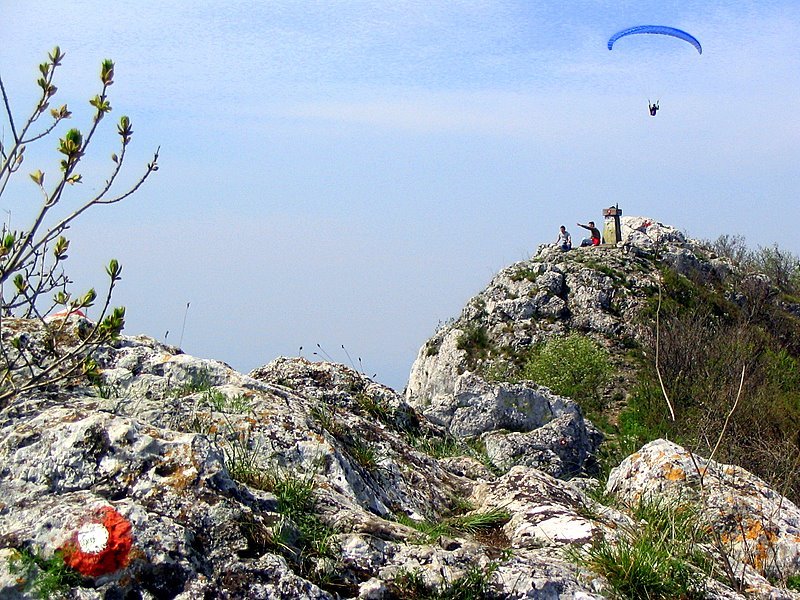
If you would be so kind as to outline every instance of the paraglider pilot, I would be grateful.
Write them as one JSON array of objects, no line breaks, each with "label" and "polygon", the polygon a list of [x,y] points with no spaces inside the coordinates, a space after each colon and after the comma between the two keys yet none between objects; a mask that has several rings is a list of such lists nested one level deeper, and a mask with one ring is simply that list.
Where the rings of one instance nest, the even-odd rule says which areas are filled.
[{"label": "paraglider pilot", "polygon": [[659,106],[659,100],[654,103],[650,104],[648,100],[649,111],[651,116],[656,116],[656,114],[660,107]]}]

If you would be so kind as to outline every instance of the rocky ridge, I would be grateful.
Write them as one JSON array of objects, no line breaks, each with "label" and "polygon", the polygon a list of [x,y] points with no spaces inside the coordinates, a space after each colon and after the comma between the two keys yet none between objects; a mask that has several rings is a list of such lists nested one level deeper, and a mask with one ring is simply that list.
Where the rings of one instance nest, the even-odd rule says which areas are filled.
[{"label": "rocky ridge", "polygon": [[[436,597],[582,599],[611,597],[609,581],[571,560],[568,550],[623,539],[638,527],[627,511],[598,503],[591,475],[600,435],[576,403],[531,382],[498,382],[483,376],[500,355],[471,356],[459,341],[467,327],[483,327],[493,347],[525,348],[546,336],[574,329],[621,338],[638,335],[632,316],[641,301],[637,291],[654,284],[647,256],[658,251],[679,268],[706,269],[711,276],[732,267],[706,255],[674,229],[649,221],[626,218],[624,247],[577,250],[563,255],[543,246],[532,259],[504,269],[458,318],[422,347],[404,396],[343,365],[281,357],[245,376],[218,361],[195,358],[145,336],[124,336],[97,354],[103,382],[77,381],[17,398],[0,413],[0,598],[33,598],[49,559],[59,554],[80,574],[62,587],[64,597],[94,599],[135,598],[431,598]],[[799,598],[779,584],[800,572],[800,509],[762,481],[738,467],[705,460],[661,439],[633,454],[612,472],[605,490],[630,505],[645,497],[694,499],[719,543],[704,549],[719,570],[703,580],[705,598]],[[24,331],[27,344],[42,344],[43,326],[5,319],[6,332]],[[79,331],[84,319],[70,316],[70,327]]]}]

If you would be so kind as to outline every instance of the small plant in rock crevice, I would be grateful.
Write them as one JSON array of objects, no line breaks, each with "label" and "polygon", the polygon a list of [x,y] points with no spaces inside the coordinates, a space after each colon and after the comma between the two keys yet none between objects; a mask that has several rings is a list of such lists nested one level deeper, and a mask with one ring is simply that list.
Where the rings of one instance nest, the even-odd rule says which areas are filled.
[{"label": "small plant in rock crevice", "polygon": [[209,389],[211,390],[204,391],[200,402],[208,407],[221,413],[245,413],[250,411],[251,407],[250,401],[243,393],[232,397],[218,390]]},{"label": "small plant in rock crevice", "polygon": [[213,386],[211,374],[209,370],[206,369],[190,372],[189,380],[177,386],[172,387],[167,393],[168,397],[179,398],[200,392],[208,392],[212,390]]},{"label": "small plant in rock crevice", "polygon": [[390,585],[391,598],[398,600],[488,600],[499,597],[492,594],[489,582],[490,578],[497,568],[497,563],[491,563],[485,567],[475,566],[467,569],[461,577],[445,583],[439,588],[426,584],[420,569],[401,570],[396,574]]},{"label": "small plant in rock crevice", "polygon": [[449,434],[438,436],[409,433],[406,437],[410,446],[435,458],[441,458],[468,455],[470,450],[463,441]]},{"label": "small plant in rock crevice", "polygon": [[370,444],[362,440],[358,437],[348,437],[345,442],[347,450],[356,463],[367,471],[371,471],[377,468],[379,459],[378,454],[374,447]]},{"label": "small plant in rock crevice", "polygon": [[241,436],[226,449],[226,464],[233,479],[276,495],[277,509],[283,520],[270,529],[252,520],[243,521],[240,525],[251,546],[256,549],[270,547],[285,557],[301,576],[308,578],[322,587],[337,589],[343,584],[337,574],[340,549],[336,540],[334,529],[324,523],[316,513],[317,499],[316,485],[313,474],[302,475],[275,465],[264,466],[257,459],[257,451],[245,435]]},{"label": "small plant in rock crevice", "polygon": [[50,559],[45,559],[28,549],[23,549],[13,556],[10,563],[10,570],[24,581],[24,589],[42,600],[67,597],[70,588],[78,586],[82,583],[82,576],[66,564],[60,552],[56,552]]},{"label": "small plant in rock crevice", "polygon": [[794,575],[788,577],[786,581],[786,588],[792,590],[800,592],[800,574]]},{"label": "small plant in rock crevice", "polygon": [[484,326],[477,324],[469,324],[464,327],[461,334],[458,338],[456,344],[458,349],[466,352],[467,356],[467,365],[474,366],[479,360],[487,357],[491,346],[487,330]]},{"label": "small plant in rock crevice", "polygon": [[534,282],[536,281],[540,274],[538,268],[529,268],[521,267],[515,271],[510,275],[510,279],[515,282],[525,281]]},{"label": "small plant in rock crevice", "polygon": [[421,521],[413,519],[402,514],[396,516],[398,522],[420,532],[419,543],[432,543],[442,536],[446,535],[475,534],[500,528],[510,520],[511,516],[504,508],[499,507],[483,511],[476,511],[463,515],[457,515],[443,518],[436,521],[425,520]]},{"label": "small plant in rock crevice", "polygon": [[384,401],[377,397],[364,392],[359,392],[354,395],[354,399],[356,403],[364,412],[373,417],[386,424],[392,424],[393,420],[393,411]]},{"label": "small plant in rock crevice", "polygon": [[330,407],[323,402],[318,402],[312,406],[309,412],[310,417],[319,424],[320,427],[328,432],[336,438],[344,434],[344,427],[340,421],[336,418],[336,414],[335,407]]}]

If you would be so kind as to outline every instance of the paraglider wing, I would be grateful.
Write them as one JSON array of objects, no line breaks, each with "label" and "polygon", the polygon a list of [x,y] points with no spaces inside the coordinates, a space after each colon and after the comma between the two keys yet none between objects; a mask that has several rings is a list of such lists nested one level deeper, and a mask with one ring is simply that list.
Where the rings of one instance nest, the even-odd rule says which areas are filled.
[{"label": "paraglider wing", "polygon": [[673,27],[653,25],[644,25],[629,28],[618,32],[611,37],[608,42],[608,49],[611,50],[615,42],[619,39],[628,35],[637,34],[659,34],[672,36],[683,40],[693,45],[701,55],[703,50],[700,43],[695,37],[684,31]]}]

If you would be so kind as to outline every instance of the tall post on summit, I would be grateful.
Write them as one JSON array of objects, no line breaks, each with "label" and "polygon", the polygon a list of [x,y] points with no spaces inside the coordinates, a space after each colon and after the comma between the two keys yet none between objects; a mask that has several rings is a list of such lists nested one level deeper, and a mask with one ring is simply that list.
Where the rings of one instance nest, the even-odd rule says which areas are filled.
[{"label": "tall post on summit", "polygon": [[613,244],[615,245],[620,242],[622,238],[621,233],[621,227],[620,218],[623,211],[616,206],[603,209],[604,222],[603,238],[606,244]]}]

